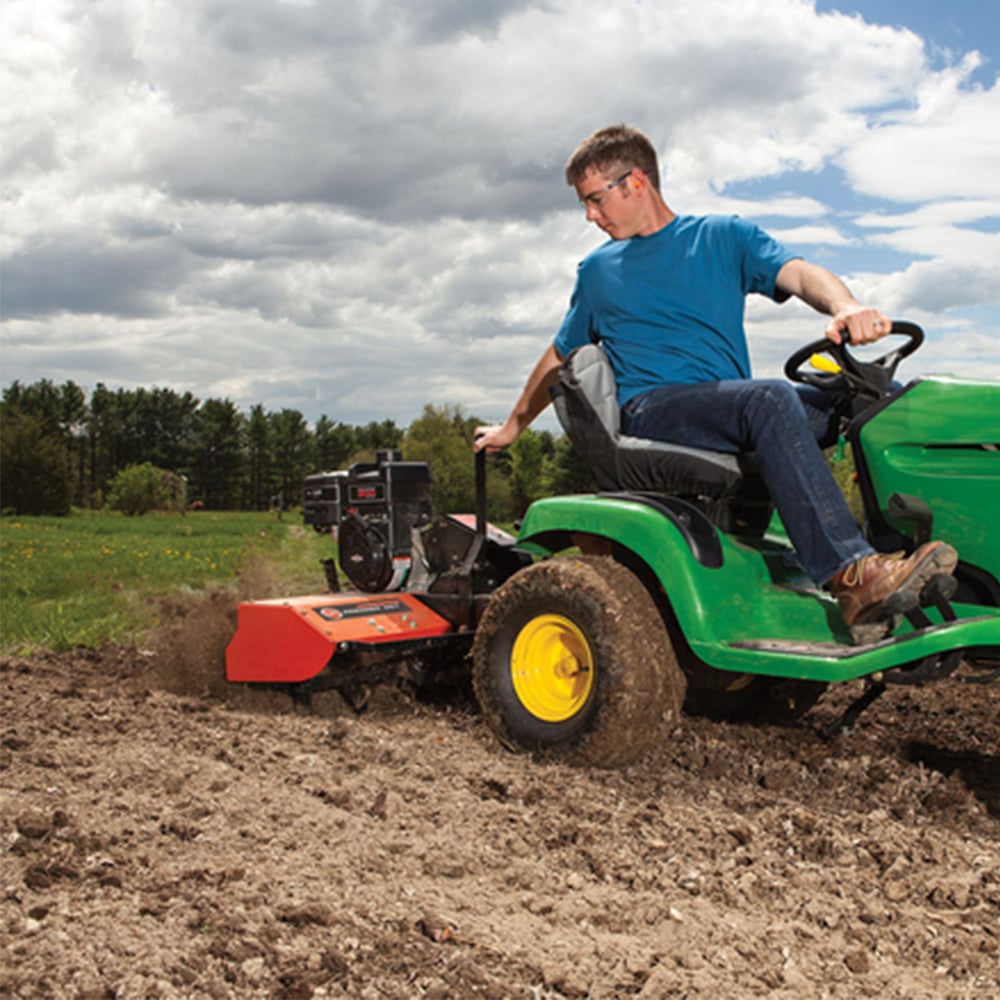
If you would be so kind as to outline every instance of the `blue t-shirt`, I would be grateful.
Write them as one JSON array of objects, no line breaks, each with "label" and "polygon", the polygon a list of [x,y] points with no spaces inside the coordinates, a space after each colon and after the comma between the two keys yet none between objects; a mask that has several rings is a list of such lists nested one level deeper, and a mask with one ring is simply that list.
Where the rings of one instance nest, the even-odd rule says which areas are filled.
[{"label": "blue t-shirt", "polygon": [[569,308],[553,344],[563,358],[580,345],[600,339],[615,371],[620,405],[648,389],[668,383],[691,383],[750,377],[750,360],[743,323],[746,294],[755,291],[782,302],[787,296],[774,288],[780,267],[795,257],[757,226],[736,216],[679,216],[651,236],[606,242],[581,261]]}]

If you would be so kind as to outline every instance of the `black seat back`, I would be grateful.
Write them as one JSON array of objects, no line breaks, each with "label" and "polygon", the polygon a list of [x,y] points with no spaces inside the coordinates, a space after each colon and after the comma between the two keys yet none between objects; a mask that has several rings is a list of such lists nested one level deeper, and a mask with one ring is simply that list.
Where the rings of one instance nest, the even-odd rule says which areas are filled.
[{"label": "black seat back", "polygon": [[[572,352],[566,359],[551,392],[557,416],[567,436],[589,466],[601,491],[625,490],[670,493],[697,500],[713,520],[726,530],[736,530],[747,518],[746,503],[754,509],[755,530],[760,530],[761,507],[766,508],[765,524],[771,508],[759,477],[746,471],[748,460],[739,456],[629,436],[621,433],[619,408],[613,370],[601,345],[588,343]],[[730,497],[741,499],[739,515],[734,519]]]}]

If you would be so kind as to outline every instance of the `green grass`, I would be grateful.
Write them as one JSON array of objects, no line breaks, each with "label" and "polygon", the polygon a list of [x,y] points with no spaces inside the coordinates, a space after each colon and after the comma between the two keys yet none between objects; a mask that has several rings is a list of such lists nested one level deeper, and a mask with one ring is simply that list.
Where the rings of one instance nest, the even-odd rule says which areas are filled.
[{"label": "green grass", "polygon": [[275,594],[323,589],[323,576],[318,560],[334,553],[330,539],[302,528],[294,513],[279,521],[273,514],[200,512],[187,515],[150,515],[130,518],[116,513],[79,513],[67,518],[41,517],[3,518],[0,522],[0,651],[20,652],[42,647],[59,651],[79,645],[96,646],[108,641],[139,642],[156,625],[159,599],[220,588],[237,590],[239,576],[253,566]]},{"label": "green grass", "polygon": [[832,448],[827,455],[827,460],[836,481],[847,501],[849,507],[856,520],[862,525],[864,518],[864,513],[860,490],[855,479],[855,467],[850,446],[846,444],[843,457],[838,460]]}]

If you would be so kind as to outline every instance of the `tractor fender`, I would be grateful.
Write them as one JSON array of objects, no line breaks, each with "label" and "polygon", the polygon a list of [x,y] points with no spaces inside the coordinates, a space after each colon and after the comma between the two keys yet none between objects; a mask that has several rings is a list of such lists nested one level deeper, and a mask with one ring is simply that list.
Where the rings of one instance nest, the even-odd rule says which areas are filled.
[{"label": "tractor fender", "polygon": [[630,493],[612,493],[548,498],[534,502],[527,512],[520,528],[518,548],[547,555],[572,547],[574,534],[596,535],[630,551],[649,568],[667,595],[683,631],[690,642],[713,641],[721,608],[740,602],[742,596],[757,600],[770,581],[766,564],[757,551],[718,531],[701,511],[680,498]]}]

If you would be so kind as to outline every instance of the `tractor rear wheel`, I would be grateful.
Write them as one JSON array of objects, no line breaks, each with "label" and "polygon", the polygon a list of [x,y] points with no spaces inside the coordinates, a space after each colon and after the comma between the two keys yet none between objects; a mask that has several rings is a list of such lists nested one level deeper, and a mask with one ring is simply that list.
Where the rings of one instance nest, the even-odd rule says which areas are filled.
[{"label": "tractor rear wheel", "polygon": [[635,759],[679,718],[685,683],[657,607],[643,585],[631,571],[607,557],[583,557],[546,560],[519,571],[494,593],[478,627],[473,650],[473,684],[485,721],[503,743],[514,750],[542,751],[601,766],[621,766]]}]

